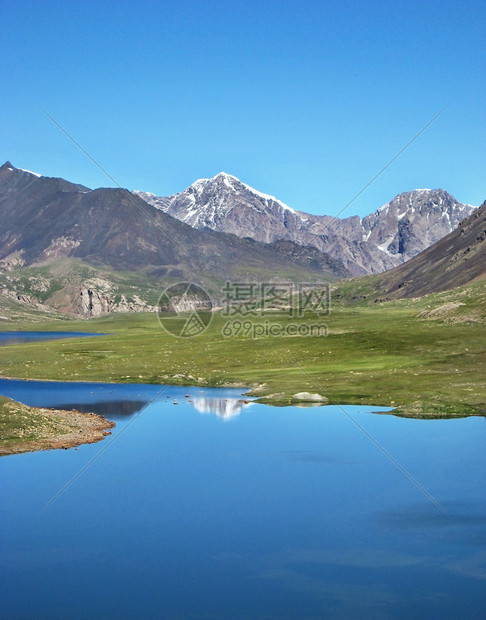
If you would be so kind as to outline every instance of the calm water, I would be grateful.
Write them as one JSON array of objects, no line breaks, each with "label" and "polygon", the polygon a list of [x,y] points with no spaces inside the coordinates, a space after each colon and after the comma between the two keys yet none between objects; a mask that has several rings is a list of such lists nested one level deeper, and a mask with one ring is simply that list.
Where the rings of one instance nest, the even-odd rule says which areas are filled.
[{"label": "calm water", "polygon": [[[113,436],[100,443],[74,449],[11,456],[0,459],[0,590],[1,618],[415,618],[483,618],[486,612],[486,426],[484,418],[435,421],[405,420],[386,415],[371,415],[372,407],[345,407],[448,511],[444,516],[336,407],[278,408],[255,404],[242,405],[238,390],[206,390],[169,387],[137,417],[137,412],[158,392],[155,386],[95,384],[59,384],[0,380],[0,392],[32,405],[63,406],[105,412],[118,423]],[[42,515],[38,512],[97,454],[102,454]]]},{"label": "calm water", "polygon": [[10,344],[15,344],[39,341],[79,337],[91,337],[100,336],[105,334],[81,332],[63,332],[61,331],[57,332],[23,331],[12,331],[10,332],[0,332],[0,346]]}]

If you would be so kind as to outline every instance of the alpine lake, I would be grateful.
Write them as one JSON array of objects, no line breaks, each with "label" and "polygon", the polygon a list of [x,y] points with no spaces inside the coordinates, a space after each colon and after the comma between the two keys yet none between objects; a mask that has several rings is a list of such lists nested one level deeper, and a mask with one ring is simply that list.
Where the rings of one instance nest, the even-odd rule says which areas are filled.
[{"label": "alpine lake", "polygon": [[33,381],[0,379],[0,394],[28,405],[98,413],[117,423],[112,435],[97,444],[82,445],[77,449],[42,451],[0,458],[1,509],[0,610],[2,618],[391,618],[483,618],[486,608],[486,425],[483,417],[435,420],[407,419],[389,415],[384,407],[354,406],[274,406],[252,402],[241,389],[102,383]]}]

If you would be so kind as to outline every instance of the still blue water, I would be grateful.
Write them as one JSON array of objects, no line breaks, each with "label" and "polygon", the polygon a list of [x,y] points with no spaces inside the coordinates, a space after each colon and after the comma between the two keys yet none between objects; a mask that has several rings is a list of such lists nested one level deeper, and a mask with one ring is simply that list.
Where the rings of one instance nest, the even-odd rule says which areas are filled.
[{"label": "still blue water", "polygon": [[54,332],[28,331],[12,331],[10,332],[0,332],[0,346],[10,344],[16,344],[39,341],[79,337],[92,337],[105,335],[105,334],[82,332],[66,332],[58,331]]},{"label": "still blue water", "polygon": [[[486,426],[484,418],[433,421],[409,420],[371,413],[376,407],[344,407],[447,511],[446,516],[354,426],[339,407],[281,408],[240,402],[240,390],[169,387],[147,406],[160,386],[32,382],[0,380],[0,393],[31,405],[60,406],[104,412],[117,423],[112,436],[99,443],[72,449],[16,455],[0,459],[0,617],[13,618],[483,618],[486,611]],[[40,510],[102,450],[101,455],[40,515]]]}]

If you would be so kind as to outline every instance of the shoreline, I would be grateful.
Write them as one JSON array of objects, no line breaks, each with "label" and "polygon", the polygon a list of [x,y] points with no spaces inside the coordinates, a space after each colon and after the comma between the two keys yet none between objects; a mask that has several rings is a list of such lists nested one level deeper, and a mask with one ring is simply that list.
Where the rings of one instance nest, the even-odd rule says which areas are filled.
[{"label": "shoreline", "polygon": [[[333,403],[339,406],[353,405],[357,404],[372,407],[387,407],[389,411],[377,411],[373,413],[377,415],[390,415],[410,419],[458,419],[466,417],[486,417],[486,409],[480,406],[474,406],[457,403],[453,404],[446,402],[442,403],[423,400],[401,405],[381,405],[374,402],[345,402]],[[295,399],[292,395],[282,397],[282,393],[275,395],[262,395],[252,394],[258,387],[227,385],[212,386],[208,385],[196,385],[180,382],[154,383],[138,381],[132,382],[123,382],[107,379],[102,381],[84,380],[44,379],[22,378],[0,375],[0,379],[27,382],[31,381],[59,383],[82,383],[132,385],[145,385],[204,388],[209,389],[213,388],[220,389],[240,387],[246,392],[242,392],[242,396],[252,398],[254,403],[280,407],[291,406],[324,406],[333,404],[326,397],[326,401],[318,402]],[[95,414],[82,414],[78,415],[97,415]],[[103,416],[98,416],[107,421]]]},{"label": "shoreline", "polygon": [[111,434],[111,429],[115,427],[115,423],[100,415],[92,413],[82,413],[76,410],[69,411],[39,407],[30,407],[6,397],[0,397],[0,418],[5,429],[5,435],[0,441],[0,457],[18,454],[47,450],[76,448],[81,445],[99,442]]}]

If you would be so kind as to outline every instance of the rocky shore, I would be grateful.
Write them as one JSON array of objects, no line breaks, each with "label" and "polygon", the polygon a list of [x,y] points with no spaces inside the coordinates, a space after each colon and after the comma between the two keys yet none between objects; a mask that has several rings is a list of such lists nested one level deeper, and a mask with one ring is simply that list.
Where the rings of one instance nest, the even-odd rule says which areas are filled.
[{"label": "rocky shore", "polygon": [[94,443],[100,441],[110,434],[115,423],[101,416],[90,413],[81,413],[77,411],[66,411],[51,409],[30,407],[0,396],[0,456],[16,454],[41,450],[62,449],[67,449],[88,443]]}]

